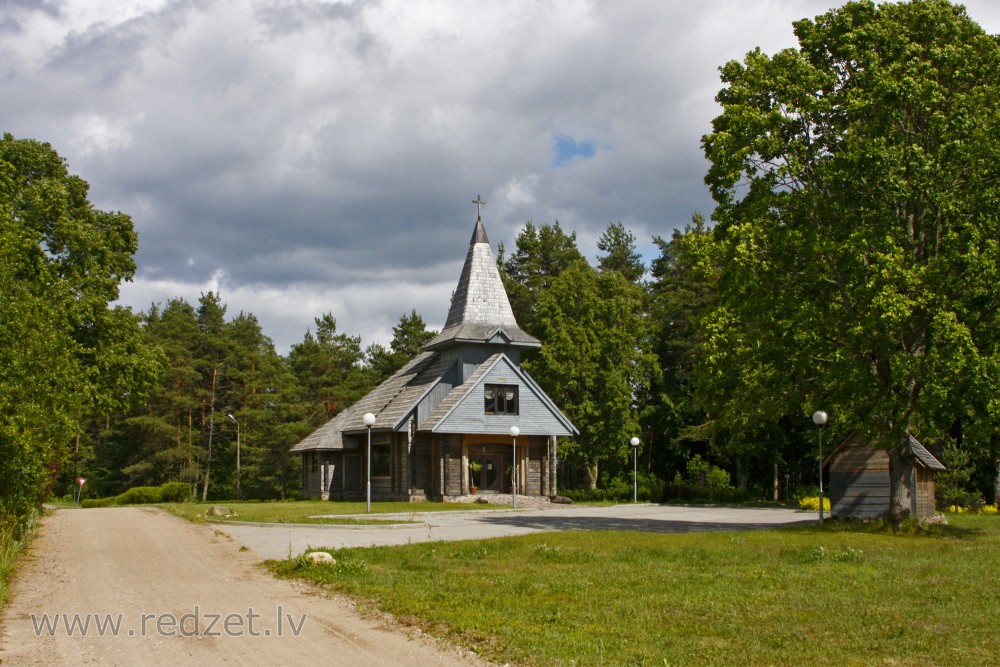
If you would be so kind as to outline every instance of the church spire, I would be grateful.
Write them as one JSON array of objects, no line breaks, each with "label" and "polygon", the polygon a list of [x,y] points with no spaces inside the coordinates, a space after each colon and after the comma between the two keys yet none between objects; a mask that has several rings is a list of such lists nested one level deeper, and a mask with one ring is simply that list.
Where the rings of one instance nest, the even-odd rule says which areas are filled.
[{"label": "church spire", "polygon": [[452,341],[475,342],[485,343],[490,336],[502,329],[511,343],[518,346],[537,347],[541,343],[518,327],[481,219],[481,207],[486,203],[478,196],[472,203],[477,204],[477,220],[461,275],[455,291],[443,331],[427,345],[427,349],[439,348]]}]

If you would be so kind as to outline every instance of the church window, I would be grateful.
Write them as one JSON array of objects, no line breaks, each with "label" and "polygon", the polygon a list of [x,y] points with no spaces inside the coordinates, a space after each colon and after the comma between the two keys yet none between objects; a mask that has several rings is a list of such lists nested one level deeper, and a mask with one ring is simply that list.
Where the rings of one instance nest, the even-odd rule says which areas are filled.
[{"label": "church window", "polygon": [[391,473],[391,453],[389,444],[373,444],[371,453],[372,457],[372,471],[371,473],[373,477],[389,477]]},{"label": "church window", "polygon": [[485,409],[485,414],[501,414],[514,415],[518,414],[518,385],[511,385],[487,384],[484,389]]}]

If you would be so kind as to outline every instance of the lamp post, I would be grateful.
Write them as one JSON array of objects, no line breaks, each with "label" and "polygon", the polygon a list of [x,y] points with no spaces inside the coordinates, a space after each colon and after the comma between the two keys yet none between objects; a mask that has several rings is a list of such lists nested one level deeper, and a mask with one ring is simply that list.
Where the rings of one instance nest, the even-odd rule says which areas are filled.
[{"label": "lamp post", "polygon": [[236,481],[236,490],[237,500],[241,499],[241,471],[240,448],[241,431],[240,424],[234,416],[234,415],[228,412],[227,417],[233,422],[237,429],[236,465],[237,472]]},{"label": "lamp post", "polygon": [[367,429],[367,473],[366,496],[366,502],[367,512],[371,513],[371,429],[377,419],[373,413],[369,412],[364,414],[363,421]]},{"label": "lamp post", "polygon": [[631,437],[630,444],[633,450],[634,468],[633,474],[634,484],[633,502],[637,504],[637,453],[640,442],[639,438],[635,437]]},{"label": "lamp post", "polygon": [[511,470],[512,470],[512,507],[516,507],[517,483],[517,466],[516,443],[516,439],[520,432],[519,428],[516,426],[511,426],[509,431],[513,441],[513,458]]},{"label": "lamp post", "polygon": [[818,438],[819,444],[819,461],[818,465],[819,473],[819,522],[822,526],[824,520],[823,495],[823,471],[822,442],[823,426],[827,423],[828,417],[826,412],[820,410],[813,413],[812,418],[813,422],[819,427],[819,434]]}]

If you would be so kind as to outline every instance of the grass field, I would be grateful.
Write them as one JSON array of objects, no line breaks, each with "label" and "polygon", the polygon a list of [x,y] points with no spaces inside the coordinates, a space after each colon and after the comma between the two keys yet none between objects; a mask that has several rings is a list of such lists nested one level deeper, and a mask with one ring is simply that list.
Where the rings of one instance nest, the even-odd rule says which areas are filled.
[{"label": "grass field", "polygon": [[[209,520],[214,521],[239,521],[269,523],[373,524],[384,523],[402,523],[406,520],[392,519],[378,519],[379,514],[412,514],[420,512],[467,510],[483,510],[498,509],[499,506],[479,504],[461,505],[436,502],[382,502],[372,503],[372,514],[367,515],[365,502],[336,502],[316,500],[312,501],[240,502],[221,501],[212,503],[165,503],[158,505],[181,517],[195,521]],[[232,515],[227,517],[206,517],[206,511],[214,505],[220,505],[229,509]],[[312,518],[321,515],[351,515],[341,517],[320,519]]]},{"label": "grass field", "polygon": [[564,532],[503,539],[333,551],[337,564],[311,567],[302,558],[268,563],[274,573],[322,581],[400,619],[473,649],[494,661],[542,665],[1000,665],[1000,635],[995,628],[1000,611],[1000,518],[977,516],[951,516],[951,526],[894,535],[878,527],[830,522],[825,526],[762,531],[679,534],[612,532]]}]

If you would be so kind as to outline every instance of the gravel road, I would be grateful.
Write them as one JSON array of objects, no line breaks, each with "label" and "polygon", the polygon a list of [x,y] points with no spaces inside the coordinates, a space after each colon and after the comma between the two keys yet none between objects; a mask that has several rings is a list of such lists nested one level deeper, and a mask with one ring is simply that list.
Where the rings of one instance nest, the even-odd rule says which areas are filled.
[{"label": "gravel road", "polygon": [[396,665],[483,665],[476,657],[410,631],[361,617],[343,598],[329,598],[304,585],[275,579],[254,564],[260,558],[211,526],[199,526],[152,508],[59,509],[46,518],[11,589],[11,597],[0,624],[0,663],[4,667],[26,665],[314,665],[354,667]]}]

